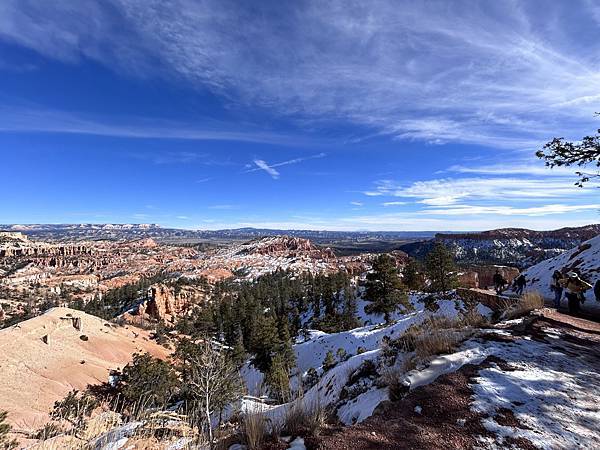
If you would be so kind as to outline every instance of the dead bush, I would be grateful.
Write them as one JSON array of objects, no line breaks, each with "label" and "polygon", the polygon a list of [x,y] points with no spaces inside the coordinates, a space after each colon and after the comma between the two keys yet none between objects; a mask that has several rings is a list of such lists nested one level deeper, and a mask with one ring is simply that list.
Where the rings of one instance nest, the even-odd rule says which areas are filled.
[{"label": "dead bush", "polygon": [[469,334],[468,332],[460,330],[446,329],[430,329],[416,337],[415,344],[415,350],[418,358],[423,359],[433,355],[444,354],[453,352],[456,348]]},{"label": "dead bush", "polygon": [[460,320],[462,325],[466,327],[480,328],[488,325],[489,321],[481,314],[477,310],[473,309],[469,309],[463,314],[461,316]]},{"label": "dead bush", "polygon": [[381,379],[383,385],[388,387],[388,393],[390,401],[397,401],[403,398],[409,390],[409,384],[405,381],[404,376],[405,371],[404,368],[392,367],[394,368],[387,368],[383,373]]},{"label": "dead bush", "polygon": [[263,412],[259,411],[255,411],[253,412],[248,412],[242,416],[242,420],[241,427],[245,442],[249,450],[257,450],[262,449],[268,433],[267,430],[267,420]]},{"label": "dead bush", "polygon": [[325,423],[326,415],[324,410],[318,401],[308,402],[305,397],[300,397],[287,409],[281,431],[281,434],[293,436],[317,436]]},{"label": "dead bush", "polygon": [[541,295],[537,292],[526,292],[516,301],[507,301],[500,307],[503,311],[502,318],[507,320],[518,318],[528,314],[529,313],[534,310],[542,308],[544,305],[544,301]]}]

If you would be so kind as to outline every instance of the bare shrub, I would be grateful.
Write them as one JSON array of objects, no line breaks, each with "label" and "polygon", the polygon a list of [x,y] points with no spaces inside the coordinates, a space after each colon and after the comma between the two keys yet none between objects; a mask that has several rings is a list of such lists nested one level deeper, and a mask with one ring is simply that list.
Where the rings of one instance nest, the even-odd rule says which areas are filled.
[{"label": "bare shrub", "polygon": [[480,328],[485,326],[489,324],[489,321],[481,314],[477,310],[473,309],[469,309],[463,314],[461,316],[460,320],[462,325],[466,327]]},{"label": "bare shrub", "polygon": [[544,301],[539,292],[527,292],[521,296],[521,298],[516,301],[506,301],[501,305],[501,309],[504,311],[502,315],[502,319],[513,319],[524,316],[534,310],[542,308],[544,305]]},{"label": "bare shrub", "polygon": [[267,436],[267,419],[262,411],[246,412],[242,417],[241,427],[245,442],[247,446],[250,450],[257,450],[262,449]]},{"label": "bare shrub", "polygon": [[318,435],[325,422],[326,416],[325,411],[318,401],[307,401],[305,397],[300,397],[287,409],[282,426],[281,433],[286,435],[297,436],[314,436]]},{"label": "bare shrub", "polygon": [[404,380],[404,374],[406,371],[404,367],[394,367],[392,368],[387,368],[383,373],[381,378],[382,384],[388,387],[388,393],[390,401],[397,401],[403,398],[408,391],[409,387],[408,383]]},{"label": "bare shrub", "polygon": [[464,331],[448,329],[431,329],[426,332],[421,333],[416,339],[415,346],[417,357],[423,359],[433,355],[444,354],[453,352],[459,344],[470,334]]}]

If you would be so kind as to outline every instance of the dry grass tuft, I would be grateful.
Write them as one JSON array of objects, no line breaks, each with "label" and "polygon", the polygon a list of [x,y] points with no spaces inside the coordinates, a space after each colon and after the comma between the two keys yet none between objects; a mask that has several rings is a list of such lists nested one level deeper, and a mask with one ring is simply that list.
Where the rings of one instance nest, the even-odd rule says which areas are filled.
[{"label": "dry grass tuft", "polygon": [[467,338],[472,333],[467,330],[445,329],[431,329],[422,333],[416,337],[415,344],[416,355],[421,360],[434,355],[445,354],[453,352],[461,342]]},{"label": "dry grass tuft", "polygon": [[502,306],[503,312],[502,318],[508,320],[518,318],[528,314],[532,311],[542,308],[544,305],[544,301],[539,292],[528,292],[523,294],[521,298],[516,301],[511,302],[507,302]]},{"label": "dry grass tuft", "polygon": [[312,402],[308,402],[304,397],[300,397],[287,409],[282,428],[281,433],[285,435],[298,436],[317,436],[325,423],[326,415],[324,410],[318,401]]},{"label": "dry grass tuft", "polygon": [[263,412],[259,411],[245,413],[242,417],[241,427],[245,442],[247,446],[250,450],[258,450],[262,448],[268,434],[268,427],[267,420]]}]

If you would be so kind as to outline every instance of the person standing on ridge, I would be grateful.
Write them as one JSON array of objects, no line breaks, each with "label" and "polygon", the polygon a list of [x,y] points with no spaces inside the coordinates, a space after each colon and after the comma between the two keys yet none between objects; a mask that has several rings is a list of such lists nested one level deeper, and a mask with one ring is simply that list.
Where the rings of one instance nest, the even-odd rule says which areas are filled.
[{"label": "person standing on ridge", "polygon": [[527,282],[525,275],[522,272],[517,278],[515,281],[516,287],[516,294],[518,295],[522,295]]},{"label": "person standing on ridge", "polygon": [[566,295],[568,302],[569,313],[573,315],[578,315],[580,312],[580,303],[584,293],[593,286],[580,278],[576,272],[570,271],[560,282],[563,287],[567,289]]},{"label": "person standing on ridge", "polygon": [[495,290],[498,295],[502,293],[504,286],[506,282],[501,274],[500,275],[499,269],[496,269],[496,271],[493,277],[493,281]]},{"label": "person standing on ridge", "polygon": [[563,277],[562,273],[556,269],[552,276],[552,279],[550,287],[554,294],[554,305],[557,310],[560,308],[560,301],[562,297],[563,291],[563,287],[560,282]]}]

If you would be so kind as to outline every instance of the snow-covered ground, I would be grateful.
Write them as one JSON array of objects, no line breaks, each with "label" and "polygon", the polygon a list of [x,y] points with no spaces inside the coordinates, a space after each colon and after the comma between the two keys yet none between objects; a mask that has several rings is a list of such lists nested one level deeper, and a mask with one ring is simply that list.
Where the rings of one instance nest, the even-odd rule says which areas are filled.
[{"label": "snow-covered ground", "polygon": [[[504,360],[511,366],[510,371],[496,365],[481,370],[472,387],[474,394],[473,409],[488,416],[483,423],[486,428],[498,436],[495,444],[501,448],[505,437],[526,438],[539,448],[548,449],[598,448],[600,436],[600,378],[589,358],[595,359],[598,355],[591,355],[576,344],[571,343],[550,331],[547,338],[552,342],[540,342],[527,337],[522,337],[511,343],[492,342],[484,347],[484,351]],[[516,427],[498,424],[495,417],[502,408],[512,411],[520,426]],[[487,441],[487,447],[495,447],[494,443]]]},{"label": "snow-covered ground", "polygon": [[[292,387],[298,386],[298,375],[303,378],[309,369],[314,368],[321,377],[318,383],[306,392],[303,399],[309,406],[317,404],[322,407],[335,404],[338,406],[338,417],[343,423],[350,424],[359,422],[367,418],[380,403],[388,398],[387,389],[374,386],[367,381],[367,385],[354,387],[357,395],[340,402],[340,394],[347,385],[349,376],[368,360],[376,364],[381,354],[380,346],[384,338],[397,339],[411,326],[422,322],[429,316],[455,318],[464,311],[464,304],[460,299],[450,300],[437,300],[437,307],[434,313],[424,307],[422,295],[412,295],[410,298],[415,310],[407,314],[395,313],[392,325],[384,325],[382,316],[366,314],[364,310],[367,302],[361,299],[358,306],[360,320],[377,324],[370,325],[343,332],[330,334],[314,330],[310,330],[308,339],[293,346],[297,361],[297,373],[292,380]],[[457,369],[466,362],[473,360],[473,350],[467,350],[467,354],[462,357],[434,362],[433,368],[422,375],[418,382],[415,375],[415,384],[433,381],[440,374]],[[265,393],[262,385],[263,375],[250,365],[246,365],[242,372],[249,394],[257,396]],[[336,366],[324,373],[322,366],[327,353],[331,351],[336,357],[338,349],[342,349],[348,359],[338,362]],[[283,417],[290,404],[270,408],[268,413],[274,420]],[[244,410],[252,410],[258,407],[252,399],[246,399],[241,403]],[[476,309],[485,317],[491,317],[492,311],[485,306],[479,304]],[[259,406],[264,410],[264,405]]]}]

